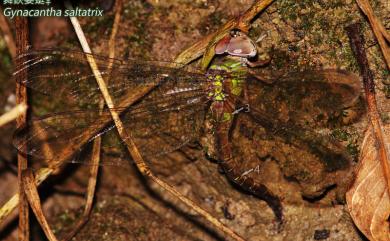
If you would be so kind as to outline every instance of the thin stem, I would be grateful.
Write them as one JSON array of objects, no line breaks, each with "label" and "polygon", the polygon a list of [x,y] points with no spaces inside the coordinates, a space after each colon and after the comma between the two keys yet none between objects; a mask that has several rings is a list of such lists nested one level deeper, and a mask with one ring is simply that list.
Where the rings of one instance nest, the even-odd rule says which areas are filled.
[{"label": "thin stem", "polygon": [[[30,236],[29,223],[29,211],[28,202],[26,198],[22,183],[22,174],[23,170],[27,169],[28,162],[26,157],[19,153],[17,157],[18,161],[18,180],[20,201],[19,210],[19,241],[28,241]],[[16,32],[17,54],[20,54],[26,51],[28,47],[28,25],[27,18],[21,17],[17,17],[15,24],[16,28]],[[27,92],[26,87],[19,84],[25,82],[27,79],[27,70],[22,70],[21,74],[19,75],[21,79],[16,84],[16,104],[22,104],[27,105]],[[19,128],[25,125],[27,120],[27,114],[23,114],[18,116],[16,120],[16,127]]]},{"label": "thin stem", "polygon": [[380,161],[382,166],[384,176],[387,186],[388,193],[390,197],[390,162],[389,157],[384,138],[381,119],[378,111],[377,106],[375,91],[375,84],[373,79],[373,75],[369,67],[368,61],[364,47],[363,48],[364,39],[360,31],[360,24],[352,24],[347,29],[348,35],[350,39],[351,45],[361,71],[368,109],[368,113],[371,126],[372,125],[374,133],[378,148]]},{"label": "thin stem", "polygon": [[0,127],[8,123],[9,122],[14,120],[25,113],[27,109],[27,105],[23,103],[16,106],[12,109],[6,113],[1,116],[0,117]]}]

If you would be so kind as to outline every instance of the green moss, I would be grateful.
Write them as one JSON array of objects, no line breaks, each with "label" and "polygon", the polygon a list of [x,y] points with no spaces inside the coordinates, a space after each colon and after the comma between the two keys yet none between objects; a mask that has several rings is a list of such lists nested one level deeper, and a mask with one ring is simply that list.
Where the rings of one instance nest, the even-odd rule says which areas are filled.
[{"label": "green moss", "polygon": [[377,8],[381,6],[381,1],[377,0],[371,0],[370,3],[372,7],[374,10],[374,11],[378,12],[379,9]]},{"label": "green moss", "polygon": [[215,12],[209,16],[208,20],[209,20],[210,25],[218,26],[222,25],[223,21],[224,23],[225,18],[224,17],[225,15],[226,14],[221,11],[216,11],[218,12]]},{"label": "green moss", "polygon": [[0,68],[4,74],[9,74],[9,71],[12,67],[12,59],[10,55],[6,44],[3,38],[0,38]]},{"label": "green moss", "polygon": [[343,57],[344,62],[348,64],[348,69],[353,72],[357,72],[359,69],[357,62],[357,61],[353,52],[350,46],[348,44],[348,47],[343,47],[342,49]]},{"label": "green moss", "polygon": [[278,7],[277,5],[278,12],[283,18],[288,19],[293,21],[293,20],[297,19],[298,13],[301,9],[304,9],[312,7],[314,3],[314,1],[310,0],[302,0],[298,1],[290,0],[279,0],[281,1],[277,1]]},{"label": "green moss", "polygon": [[300,50],[299,46],[293,44],[289,44],[288,48],[290,50],[288,51],[298,52]]},{"label": "green moss", "polygon": [[[150,13],[150,11],[148,11],[154,7],[146,1],[129,1],[125,4],[124,8],[124,12],[123,10],[124,15],[123,17],[130,19],[139,19],[147,16],[144,15]],[[163,10],[160,8],[155,8],[155,10],[159,11]]]},{"label": "green moss", "polygon": [[[94,18],[94,21],[90,21],[88,25],[85,25],[85,32],[87,32],[90,37],[94,39],[98,37],[99,38],[101,38],[103,34],[107,36],[111,33],[110,32],[111,28],[113,24],[114,18],[113,16],[103,16],[105,17],[100,17]],[[103,33],[101,32],[104,31]]]},{"label": "green moss", "polygon": [[347,142],[346,149],[349,155],[353,157],[355,159],[359,153],[359,147],[357,143],[358,136],[355,134],[349,133],[348,131],[341,129],[336,129],[332,131],[332,137],[341,142]]},{"label": "green moss", "polygon": [[345,5],[345,2],[341,0],[327,0],[325,1],[317,1],[318,3],[321,7],[321,8],[326,9],[331,9],[341,7]]},{"label": "green moss", "polygon": [[302,24],[301,22],[300,28],[304,30],[305,31],[307,31],[311,30],[314,25],[316,20],[315,20],[314,16],[315,18],[314,12],[310,11],[310,12],[306,14],[301,16]]},{"label": "green moss", "polygon": [[316,19],[316,21],[319,25],[321,29],[325,30],[329,30],[330,27],[331,29],[331,22],[329,20],[328,16],[318,16]]},{"label": "green moss", "polygon": [[386,69],[388,68],[383,68],[382,71],[382,75],[385,77],[383,81],[383,84],[388,85],[390,85],[390,78],[388,78],[390,75],[390,70]]},{"label": "green moss", "polygon": [[386,97],[386,98],[390,98],[390,80],[389,75],[390,77],[390,72],[387,68],[383,68],[381,72],[381,73],[383,77],[382,84],[383,82],[384,88],[382,90],[384,93]]},{"label": "green moss", "polygon": [[390,85],[385,85],[383,89],[382,90],[384,93],[386,97],[386,98],[390,98]]},{"label": "green moss", "polygon": [[349,143],[347,146],[347,150],[348,154],[352,156],[354,159],[358,156],[359,152],[359,146],[355,143]]},{"label": "green moss", "polygon": [[9,71],[12,67],[12,59],[7,50],[1,50],[0,53],[1,58],[0,59],[1,62],[0,63],[1,69],[7,74],[9,74]]},{"label": "green moss", "polygon": [[301,181],[306,181],[306,180],[310,179],[311,175],[311,173],[305,170],[302,170],[298,173],[297,178]]},{"label": "green moss", "polygon": [[337,129],[333,130],[331,135],[336,139],[339,141],[347,141],[349,137],[350,139],[350,134],[344,130],[340,129]]},{"label": "green moss", "polygon": [[382,122],[385,123],[390,123],[390,113],[384,112],[382,113],[380,113]]},{"label": "green moss", "polygon": [[135,33],[133,34],[128,36],[126,40],[128,43],[129,44],[133,46],[139,46],[144,44],[144,40],[142,36],[137,33]]},{"label": "green moss", "polygon": [[288,54],[286,51],[279,49],[275,49],[272,53],[272,57],[273,65],[278,69],[280,69],[288,65],[293,65],[295,64],[291,64],[289,55]]},{"label": "green moss", "polygon": [[200,32],[202,35],[206,35],[220,26],[226,21],[226,12],[221,11],[217,11],[206,17],[207,18],[202,19],[202,23],[200,24],[198,28]]},{"label": "green moss", "polygon": [[148,55],[151,51],[152,42],[150,38],[151,34],[144,30],[149,28],[146,26],[148,18],[153,14],[151,13],[159,15],[160,18],[166,18],[170,12],[163,8],[155,8],[151,5],[145,1],[129,1],[124,7],[124,14],[123,18],[129,19],[131,21],[131,25],[130,30],[128,34],[125,38],[127,47],[126,48],[126,52],[131,54],[131,56],[136,57],[141,56],[145,59],[148,59]]},{"label": "green moss", "polygon": [[62,224],[63,223],[64,225],[68,225],[73,223],[74,221],[74,217],[70,214],[68,210],[67,210],[59,216],[59,218]]},{"label": "green moss", "polygon": [[293,2],[294,1],[283,0],[281,1],[277,1],[278,7],[277,6],[278,12],[283,18],[291,20],[296,20],[297,16],[296,10],[297,8],[297,3]]},{"label": "green moss", "polygon": [[318,34],[316,34],[315,36],[314,34],[312,41],[314,45],[318,46],[322,44],[323,42],[323,36],[322,36]]}]

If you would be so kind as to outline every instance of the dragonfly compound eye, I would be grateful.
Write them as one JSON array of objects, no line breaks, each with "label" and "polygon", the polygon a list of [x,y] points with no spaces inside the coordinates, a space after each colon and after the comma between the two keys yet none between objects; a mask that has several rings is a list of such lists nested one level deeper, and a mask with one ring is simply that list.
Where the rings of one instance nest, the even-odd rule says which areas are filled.
[{"label": "dragonfly compound eye", "polygon": [[244,58],[250,58],[256,56],[257,52],[257,49],[255,43],[244,33],[238,30],[232,30],[229,35],[228,35],[223,38],[216,44],[215,49],[215,53],[218,54],[222,54],[226,53],[232,56],[236,56]]}]

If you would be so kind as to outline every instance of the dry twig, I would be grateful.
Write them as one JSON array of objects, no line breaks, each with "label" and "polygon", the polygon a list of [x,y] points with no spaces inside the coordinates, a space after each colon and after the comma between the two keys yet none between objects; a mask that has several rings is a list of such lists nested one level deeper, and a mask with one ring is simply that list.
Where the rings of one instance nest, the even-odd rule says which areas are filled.
[{"label": "dry twig", "polygon": [[[87,193],[86,198],[87,198],[85,208],[82,216],[70,233],[67,234],[62,240],[66,241],[69,240],[85,225],[89,218],[92,208],[97,179],[97,176],[99,167],[101,148],[101,136],[94,139],[92,154],[92,164],[90,167],[90,177],[88,183]],[[114,59],[115,55],[115,38],[117,33],[123,5],[121,0],[117,0],[115,6],[115,16],[112,30],[109,42],[109,57]],[[104,106],[104,100],[102,99],[100,103],[100,110],[102,114]],[[108,65],[109,71],[112,67],[113,63],[111,60]],[[110,80],[106,80],[107,82]]]},{"label": "dry twig", "polygon": [[21,115],[24,114],[27,108],[27,105],[23,103],[16,106],[8,112],[0,116],[0,127],[8,123],[9,122],[14,120]]},{"label": "dry twig", "polygon": [[388,44],[386,41],[390,42],[390,35],[379,20],[375,15],[372,8],[369,3],[368,0],[356,0],[356,1],[360,8],[368,18],[369,21],[373,31],[377,39],[387,64],[388,69],[390,70],[390,48]]},{"label": "dry twig", "polygon": [[[28,202],[25,196],[22,183],[22,174],[23,170],[27,169],[28,162],[26,157],[21,154],[18,154],[18,180],[20,200],[19,211],[19,240],[24,241],[28,241],[30,233],[29,226],[29,211]],[[20,54],[26,51],[28,47],[28,25],[27,18],[19,17],[15,21],[16,29],[16,34],[17,54]],[[16,104],[23,104],[27,105],[27,91],[26,87],[19,84],[27,80],[27,70],[22,70],[20,77],[19,83],[16,83]],[[27,120],[27,116],[28,115],[24,114],[19,116],[16,120],[16,127],[19,128],[25,125]]]},{"label": "dry twig", "polygon": [[16,47],[15,42],[9,23],[3,14],[2,15],[3,11],[0,5],[0,30],[2,31],[4,39],[6,43],[10,54],[13,59],[15,59],[16,55]]},{"label": "dry twig", "polygon": [[54,234],[51,230],[46,219],[43,214],[42,208],[34,176],[31,169],[27,169],[22,171],[22,185],[25,192],[27,198],[34,213],[44,232],[49,241],[57,241],[57,240]]},{"label": "dry twig", "polygon": [[[3,222],[18,206],[20,201],[20,197],[19,193],[16,193],[2,206],[0,212],[0,223],[4,223]],[[53,174],[54,170],[55,169],[49,168],[41,168],[36,172],[35,183],[38,186],[51,175]]]}]

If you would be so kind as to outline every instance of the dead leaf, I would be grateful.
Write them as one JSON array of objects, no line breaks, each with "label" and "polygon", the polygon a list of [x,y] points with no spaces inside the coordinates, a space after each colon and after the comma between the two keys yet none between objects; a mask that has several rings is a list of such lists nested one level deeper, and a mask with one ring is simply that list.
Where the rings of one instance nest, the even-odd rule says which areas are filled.
[{"label": "dead leaf", "polygon": [[[390,198],[387,190],[387,186],[378,152],[377,146],[372,127],[370,127],[366,132],[362,146],[359,161],[359,165],[356,172],[356,178],[354,183],[346,195],[347,205],[351,216],[359,230],[371,241],[390,241],[390,233],[389,220],[388,220],[390,213]],[[390,125],[386,125],[383,129],[386,146],[389,147],[390,143]]]}]

